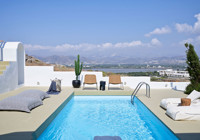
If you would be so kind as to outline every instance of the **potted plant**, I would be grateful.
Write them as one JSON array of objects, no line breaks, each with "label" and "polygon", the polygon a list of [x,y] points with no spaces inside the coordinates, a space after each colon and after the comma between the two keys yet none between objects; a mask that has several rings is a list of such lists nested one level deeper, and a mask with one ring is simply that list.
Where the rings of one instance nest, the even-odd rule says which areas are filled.
[{"label": "potted plant", "polygon": [[75,59],[75,70],[76,80],[74,80],[73,79],[72,84],[74,88],[79,88],[81,84],[80,79],[79,81],[79,76],[81,73],[83,65],[83,63],[80,64],[80,58],[78,57],[80,57],[78,54],[77,59],[76,61]]}]

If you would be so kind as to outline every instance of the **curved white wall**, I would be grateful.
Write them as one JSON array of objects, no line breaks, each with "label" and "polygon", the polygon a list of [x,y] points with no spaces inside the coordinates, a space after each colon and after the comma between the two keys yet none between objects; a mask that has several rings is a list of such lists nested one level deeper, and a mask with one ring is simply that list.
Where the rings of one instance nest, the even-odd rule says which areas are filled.
[{"label": "curved white wall", "polygon": [[24,84],[24,74],[25,60],[25,56],[24,45],[23,47],[22,43],[18,42],[6,42],[6,43],[3,50],[3,61],[13,61],[17,62],[17,67],[18,75],[17,73],[18,79],[18,85]]},{"label": "curved white wall", "polygon": [[3,51],[3,61],[9,61],[10,63],[11,64],[7,67],[6,71],[4,71],[3,75],[0,76],[0,93],[2,93],[15,89],[21,85],[25,84],[24,83],[24,76],[25,58],[25,53],[24,48],[22,44],[23,43],[17,42],[6,42]]}]

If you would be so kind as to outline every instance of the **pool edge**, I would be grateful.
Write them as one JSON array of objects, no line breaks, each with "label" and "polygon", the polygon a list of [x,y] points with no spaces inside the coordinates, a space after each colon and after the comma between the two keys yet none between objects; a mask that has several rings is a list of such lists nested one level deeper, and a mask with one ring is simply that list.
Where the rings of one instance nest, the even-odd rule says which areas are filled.
[{"label": "pool edge", "polygon": [[73,91],[69,97],[67,97],[67,98],[53,113],[36,129],[32,134],[32,138],[33,140],[37,140],[37,139],[48,126],[55,118],[65,106],[71,99],[74,95],[74,93]]},{"label": "pool edge", "polygon": [[152,112],[150,108],[149,108],[136,96],[137,99],[150,111],[158,120],[166,126],[166,128],[167,128],[180,140],[182,139],[168,127],[156,114]]}]

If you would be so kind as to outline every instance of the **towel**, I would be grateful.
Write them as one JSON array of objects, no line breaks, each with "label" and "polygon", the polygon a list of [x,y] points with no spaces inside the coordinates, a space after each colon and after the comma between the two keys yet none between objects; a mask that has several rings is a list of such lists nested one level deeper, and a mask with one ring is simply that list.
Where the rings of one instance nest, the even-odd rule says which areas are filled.
[{"label": "towel", "polygon": [[61,80],[56,78],[54,80],[56,83],[56,91],[61,91]]},{"label": "towel", "polygon": [[49,94],[59,94],[61,92],[57,91],[56,82],[54,81],[52,81],[48,91],[46,92]]}]

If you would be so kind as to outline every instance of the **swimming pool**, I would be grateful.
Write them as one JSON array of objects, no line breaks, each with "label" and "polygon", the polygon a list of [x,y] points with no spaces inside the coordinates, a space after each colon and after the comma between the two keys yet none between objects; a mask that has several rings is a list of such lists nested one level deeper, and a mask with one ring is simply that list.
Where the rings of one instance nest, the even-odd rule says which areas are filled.
[{"label": "swimming pool", "polygon": [[130,96],[74,96],[67,104],[51,123],[40,136],[38,140],[54,139],[55,140],[93,140],[95,136],[121,136],[122,140],[145,139],[149,140],[158,139],[174,139],[174,140],[178,139],[165,125],[140,102],[139,99],[135,98],[135,103],[133,106],[130,101]]}]

